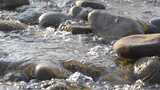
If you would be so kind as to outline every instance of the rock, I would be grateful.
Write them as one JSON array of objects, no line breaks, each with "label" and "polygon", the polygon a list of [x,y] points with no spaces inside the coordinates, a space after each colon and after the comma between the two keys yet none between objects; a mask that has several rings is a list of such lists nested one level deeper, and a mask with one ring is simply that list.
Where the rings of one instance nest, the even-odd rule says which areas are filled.
[{"label": "rock", "polygon": [[96,0],[77,0],[76,2],[76,6],[83,7],[89,7],[95,9],[105,9],[105,6],[103,4]]},{"label": "rock", "polygon": [[10,21],[12,20],[0,20],[0,31],[6,32],[20,30],[24,30],[24,29],[28,27],[24,24],[14,20]]},{"label": "rock", "polygon": [[160,84],[160,76],[159,78],[160,72],[160,58],[158,57],[144,57],[146,58],[142,58],[137,61],[134,66],[134,72],[138,77],[140,79],[144,82],[148,84]]},{"label": "rock", "polygon": [[73,60],[68,60],[70,61],[65,61],[62,63],[64,68],[72,72],[80,72],[85,75],[90,76],[96,81],[99,77],[105,73],[106,73],[106,71],[104,67],[100,66],[98,66],[90,64],[84,64],[80,62]]},{"label": "rock", "polygon": [[40,80],[50,80],[52,78],[63,78],[63,79],[68,77],[70,75],[70,71],[69,73],[68,71],[64,69],[59,66],[49,63],[34,63],[36,64],[31,64],[27,66],[24,70],[24,71],[29,78],[32,79],[34,78]]},{"label": "rock", "polygon": [[91,27],[88,25],[72,24],[67,25],[63,26],[63,28],[61,30],[65,31],[70,32],[73,34],[87,34],[92,33]]},{"label": "rock", "polygon": [[91,12],[90,12],[88,16],[88,20],[91,25],[92,31],[99,36],[100,36],[105,39],[110,41],[111,40],[120,39],[122,37],[135,34],[142,34],[144,33],[143,29],[144,29],[142,25],[141,27],[141,24],[136,21],[129,18],[119,16],[115,16],[108,13],[105,11],[95,10]]},{"label": "rock", "polygon": [[149,34],[143,35],[143,34],[141,35],[133,35],[125,37],[119,40],[114,44],[113,48],[117,53],[120,57],[129,58],[138,58],[142,57],[155,56],[159,56],[160,51],[159,46],[160,48],[160,34]]},{"label": "rock", "polygon": [[149,21],[150,23],[151,24],[157,27],[159,30],[160,32],[160,17],[156,17],[154,18],[153,18]]},{"label": "rock", "polygon": [[153,18],[149,21],[150,25],[150,32],[153,33],[151,32],[156,33],[160,33],[160,17],[157,17]]},{"label": "rock", "polygon": [[70,77],[66,79],[68,82],[73,82],[83,85],[83,84],[87,84],[88,85],[93,83],[94,82],[92,78],[88,76],[84,75],[83,74],[79,72],[75,72],[75,73],[70,76]]},{"label": "rock", "polygon": [[20,6],[25,5],[29,5],[29,0],[0,0],[0,9],[14,9]]},{"label": "rock", "polygon": [[88,18],[87,19],[88,15],[88,13],[93,9],[86,8],[76,6],[72,7],[69,11],[68,15],[69,15],[73,18],[84,20],[86,20],[87,22]]},{"label": "rock", "polygon": [[14,82],[23,81],[28,82],[29,80],[27,76],[21,72],[11,72],[7,73],[4,77],[3,75],[3,80],[6,81],[10,81]]},{"label": "rock", "polygon": [[92,89],[85,85],[81,85],[76,83],[68,82],[66,80],[60,79],[52,79],[50,80],[42,81],[37,84],[38,83],[32,83],[29,87],[29,89],[33,90],[37,90],[38,87],[38,90],[92,90]]},{"label": "rock", "polygon": [[57,28],[58,27],[60,23],[64,22],[64,21],[69,19],[70,17],[62,13],[56,12],[50,12],[42,14],[39,18],[39,25],[42,27],[47,27],[52,26]]},{"label": "rock", "polygon": [[27,10],[20,14],[16,17],[17,19],[18,20],[22,22],[23,23],[31,25],[38,24],[38,19],[42,13],[38,11],[29,9],[27,9]]}]

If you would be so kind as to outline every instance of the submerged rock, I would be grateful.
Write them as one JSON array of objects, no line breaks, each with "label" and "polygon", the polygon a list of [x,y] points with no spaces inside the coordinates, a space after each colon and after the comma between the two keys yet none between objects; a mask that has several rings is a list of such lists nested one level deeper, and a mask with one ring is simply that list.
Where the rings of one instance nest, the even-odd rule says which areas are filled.
[{"label": "submerged rock", "polygon": [[131,58],[137,58],[151,56],[159,56],[160,54],[160,48],[159,50],[160,44],[160,34],[147,34],[143,35],[143,34],[141,35],[133,35],[125,37],[119,40],[114,44],[113,48],[117,53],[120,57]]},{"label": "submerged rock", "polygon": [[63,78],[63,79],[68,77],[70,74],[71,73],[66,70],[57,65],[56,65],[49,63],[34,63],[36,64],[31,64],[27,66],[24,70],[24,71],[28,77],[31,79],[35,79],[33,78],[40,80],[50,80],[52,78]]},{"label": "submerged rock", "polygon": [[120,39],[122,37],[135,34],[142,34],[144,33],[144,29],[142,25],[135,20],[133,20],[129,18],[119,16],[115,16],[108,13],[105,11],[95,10],[91,12],[90,12],[88,16],[88,20],[91,25],[91,27],[94,33],[103,38],[107,40],[111,40]]},{"label": "submerged rock", "polygon": [[29,5],[29,0],[0,0],[0,9],[14,9],[20,6],[25,5]]},{"label": "submerged rock", "polygon": [[104,67],[100,66],[98,66],[90,64],[84,64],[80,62],[74,60],[70,60],[68,61],[64,61],[63,63],[63,67],[72,72],[80,72],[85,75],[90,76],[95,80],[96,80],[102,75],[105,73],[106,73],[106,71]]},{"label": "submerged rock", "polygon": [[70,19],[70,17],[62,13],[56,12],[50,12],[42,14],[39,18],[39,25],[42,27],[51,27],[49,26],[53,27],[56,27],[56,29],[59,25],[61,23],[69,19]]},{"label": "submerged rock", "polygon": [[28,27],[24,24],[17,21],[11,20],[13,21],[9,20],[0,20],[0,31],[6,32],[18,30],[24,30],[24,29]]},{"label": "submerged rock", "polygon": [[95,9],[105,9],[105,6],[103,4],[96,0],[77,0],[76,2],[76,6],[85,7],[89,7]]},{"label": "submerged rock", "polygon": [[38,24],[38,19],[42,13],[38,11],[29,9],[20,14],[16,17],[17,19],[18,20],[22,22],[23,23],[31,25]]},{"label": "submerged rock", "polygon": [[148,84],[160,84],[160,76],[159,78],[160,72],[160,58],[158,57],[144,57],[146,58],[142,58],[137,61],[134,66],[134,72],[138,77],[140,79],[144,82]]}]

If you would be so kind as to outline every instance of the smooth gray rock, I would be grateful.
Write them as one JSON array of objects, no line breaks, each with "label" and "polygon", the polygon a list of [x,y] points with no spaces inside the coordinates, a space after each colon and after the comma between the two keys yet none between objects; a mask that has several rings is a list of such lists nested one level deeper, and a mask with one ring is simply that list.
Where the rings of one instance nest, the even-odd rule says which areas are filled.
[{"label": "smooth gray rock", "polygon": [[29,3],[29,0],[0,0],[0,9],[14,9],[20,6],[25,5],[29,5],[30,1]]},{"label": "smooth gray rock", "polygon": [[88,21],[86,20],[88,20],[87,16],[88,18],[88,13],[92,11],[90,10],[92,9],[86,8],[75,6],[73,6],[69,11],[68,15],[69,15],[73,18],[84,20]]},{"label": "smooth gray rock", "polygon": [[85,7],[89,7],[95,9],[105,9],[105,6],[100,2],[96,0],[78,0],[74,3],[76,3],[76,6]]},{"label": "smooth gray rock", "polygon": [[20,14],[16,17],[17,19],[18,20],[22,22],[23,23],[31,25],[38,24],[38,19],[42,13],[39,11],[29,9]]},{"label": "smooth gray rock", "polygon": [[39,18],[39,23],[40,27],[51,27],[49,26],[56,27],[56,29],[59,25],[61,23],[69,19],[70,19],[70,17],[62,13],[58,12],[50,12],[42,14]]},{"label": "smooth gray rock", "polygon": [[112,15],[103,10],[95,10],[91,12],[90,12],[88,16],[88,20],[91,25],[91,27],[94,33],[103,38],[110,41],[110,40],[114,40],[119,39],[122,37],[135,34],[142,34],[144,33],[143,28],[144,30],[144,27],[136,21],[132,19],[124,17]]}]

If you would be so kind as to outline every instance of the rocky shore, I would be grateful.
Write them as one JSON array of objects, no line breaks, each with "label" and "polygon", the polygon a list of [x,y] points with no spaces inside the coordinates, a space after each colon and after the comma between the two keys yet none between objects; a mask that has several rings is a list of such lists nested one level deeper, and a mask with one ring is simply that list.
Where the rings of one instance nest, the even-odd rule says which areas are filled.
[{"label": "rocky shore", "polygon": [[[160,20],[158,16],[151,19],[154,15],[150,15],[158,12],[147,11],[143,12],[146,16],[151,17],[146,19],[143,17],[139,19],[138,16],[140,12],[131,16],[124,12],[119,14],[115,6],[122,4],[136,7],[135,4],[139,5],[143,3],[144,7],[136,6],[139,8],[146,8],[150,6],[159,8],[159,1],[147,1],[139,0],[141,1],[133,0],[134,1],[126,0],[112,0],[101,1],[97,0],[66,0],[64,4],[57,4],[62,1],[55,1],[51,0],[45,1],[37,0],[39,1],[17,0],[2,0],[0,3],[0,42],[3,42],[0,46],[1,53],[0,54],[0,77],[0,89],[7,90],[84,90],[102,90],[127,89],[132,88],[132,90],[150,88],[149,86],[160,85],[160,80],[159,76],[160,60],[160,33]],[[124,6],[120,8],[125,10]],[[155,89],[159,88],[158,86],[153,88]],[[135,87],[138,83],[139,87]],[[109,5],[114,5],[115,7],[111,6]],[[131,10],[128,6],[128,10]],[[137,10],[133,10],[132,13]]]}]

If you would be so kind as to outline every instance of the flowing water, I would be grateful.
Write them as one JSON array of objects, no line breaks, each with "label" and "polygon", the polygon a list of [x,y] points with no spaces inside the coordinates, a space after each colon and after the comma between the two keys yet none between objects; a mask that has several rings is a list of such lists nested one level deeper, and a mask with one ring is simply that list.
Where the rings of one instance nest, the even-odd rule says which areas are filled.
[{"label": "flowing water", "polygon": [[[2,32],[0,32],[0,60],[6,62],[21,62],[29,63],[38,61],[47,61],[55,63],[59,63],[59,61],[70,60],[75,60],[87,62],[91,62],[95,64],[100,64],[106,67],[111,69],[116,67],[116,64],[114,63],[115,57],[116,56],[112,50],[112,45],[114,41],[112,42],[108,42],[104,41],[99,37],[96,36],[92,34],[84,35],[73,35],[69,32],[57,31],[56,32],[54,28],[49,27],[45,29],[41,29],[36,25],[30,25],[26,30],[22,31],[15,31],[6,33]],[[108,12],[116,14],[129,16],[132,15],[131,17],[135,17],[142,20],[146,21],[150,19],[151,17],[160,15],[159,9],[160,9],[158,6],[154,6],[154,3],[148,1],[136,0],[102,0],[100,1],[104,2],[107,8]],[[72,5],[73,1],[69,0],[54,0],[50,1],[40,0],[31,0],[31,6],[25,8],[29,8],[45,13],[43,12],[54,11],[58,11],[67,12],[68,10]],[[156,90],[160,89],[159,86],[160,85],[143,87],[143,83],[139,81],[138,80],[135,84],[131,85],[114,85],[114,86],[109,83],[105,83],[101,86],[97,84],[96,83],[95,89],[98,90],[133,90],[137,89],[138,90],[142,89],[147,90]],[[1,83],[0,88],[0,90],[22,90],[14,86],[17,86],[22,87],[27,85],[28,84],[24,82],[16,83],[12,83],[9,82],[5,83]],[[22,13],[24,7],[20,7],[22,8],[17,9],[17,11],[0,11],[0,16],[1,18],[10,19],[14,19],[20,13]],[[3,72],[7,72],[8,67],[2,71]],[[152,8],[149,7],[152,6]]]}]

